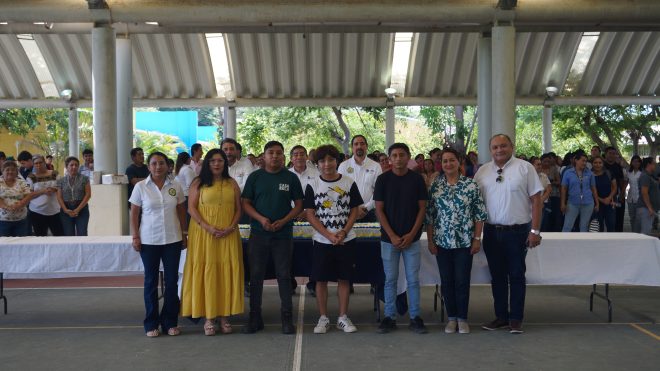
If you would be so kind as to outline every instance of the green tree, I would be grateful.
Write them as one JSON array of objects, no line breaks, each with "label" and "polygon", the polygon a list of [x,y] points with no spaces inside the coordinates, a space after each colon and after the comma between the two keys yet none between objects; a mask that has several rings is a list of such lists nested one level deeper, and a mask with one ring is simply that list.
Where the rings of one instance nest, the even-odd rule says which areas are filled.
[{"label": "green tree", "polygon": [[135,140],[136,146],[142,148],[145,154],[149,154],[155,151],[160,151],[172,159],[175,160],[179,151],[186,151],[187,149],[186,145],[176,136],[156,132],[152,132],[140,130],[135,130]]}]

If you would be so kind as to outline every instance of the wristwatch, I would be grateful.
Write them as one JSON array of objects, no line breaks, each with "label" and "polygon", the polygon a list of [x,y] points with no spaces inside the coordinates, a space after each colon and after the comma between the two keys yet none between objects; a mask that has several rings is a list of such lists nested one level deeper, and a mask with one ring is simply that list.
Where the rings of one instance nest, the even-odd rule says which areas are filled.
[{"label": "wristwatch", "polygon": [[478,236],[474,236],[473,238],[474,240],[481,241],[482,239],[482,238]]},{"label": "wristwatch", "polygon": [[531,229],[530,232],[531,233],[535,235],[540,236],[541,232],[540,230]]}]

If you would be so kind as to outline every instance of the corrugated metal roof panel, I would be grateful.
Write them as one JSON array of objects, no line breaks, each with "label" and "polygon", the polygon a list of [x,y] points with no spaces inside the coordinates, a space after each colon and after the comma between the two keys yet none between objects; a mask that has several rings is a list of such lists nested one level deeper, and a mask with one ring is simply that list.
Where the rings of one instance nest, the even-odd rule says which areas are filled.
[{"label": "corrugated metal roof panel", "polygon": [[92,99],[92,80],[91,35],[77,34],[35,34],[34,38],[38,45],[49,68],[58,91],[65,89],[72,89],[76,98],[83,99]]},{"label": "corrugated metal roof panel", "polygon": [[19,41],[16,35],[0,34],[0,98],[11,99],[25,99],[44,98],[44,94],[39,81],[33,69],[29,59]]},{"label": "corrugated metal roof panel", "polygon": [[363,97],[384,96],[384,89],[389,86],[391,71],[394,34],[354,33],[314,33],[310,34],[296,33],[288,34],[229,34],[225,36],[230,68],[231,80],[238,97],[251,98],[270,98]]}]

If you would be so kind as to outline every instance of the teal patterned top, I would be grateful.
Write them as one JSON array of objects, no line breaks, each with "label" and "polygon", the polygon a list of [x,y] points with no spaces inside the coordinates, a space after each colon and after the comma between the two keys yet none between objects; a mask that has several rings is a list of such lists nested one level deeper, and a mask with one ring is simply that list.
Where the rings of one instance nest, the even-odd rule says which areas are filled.
[{"label": "teal patterned top", "polygon": [[444,175],[436,178],[430,188],[426,211],[426,225],[432,223],[435,244],[439,247],[446,249],[465,248],[470,248],[475,228],[475,221],[485,221],[487,217],[486,207],[476,182],[470,178],[460,175],[457,184],[453,185],[448,184]]}]

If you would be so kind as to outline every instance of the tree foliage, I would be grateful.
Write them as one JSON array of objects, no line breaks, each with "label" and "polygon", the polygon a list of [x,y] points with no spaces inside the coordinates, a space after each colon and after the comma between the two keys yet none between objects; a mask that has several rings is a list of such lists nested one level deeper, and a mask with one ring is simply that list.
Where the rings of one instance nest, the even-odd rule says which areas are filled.
[{"label": "tree foliage", "polygon": [[162,152],[170,158],[175,160],[179,151],[187,149],[186,145],[182,142],[178,136],[169,135],[157,132],[153,132],[141,130],[135,130],[134,134],[136,146],[142,148],[145,154],[149,154],[156,151]]}]

